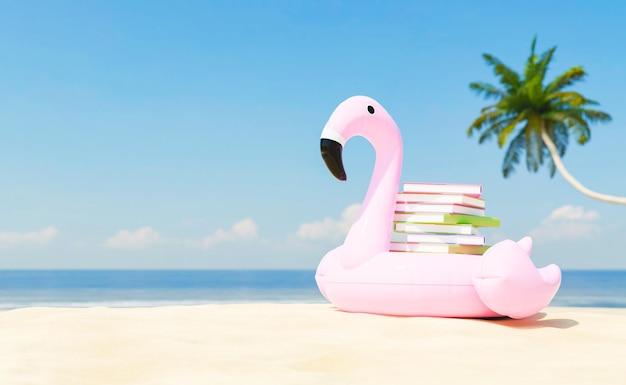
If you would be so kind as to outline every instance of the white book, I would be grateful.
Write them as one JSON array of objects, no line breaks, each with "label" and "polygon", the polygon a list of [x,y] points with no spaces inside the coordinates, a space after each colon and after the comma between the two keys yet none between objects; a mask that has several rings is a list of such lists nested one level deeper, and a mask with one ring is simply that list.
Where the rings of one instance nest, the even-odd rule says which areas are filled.
[{"label": "white book", "polygon": [[482,255],[491,246],[483,245],[485,246],[449,244],[425,243],[398,243],[392,242],[390,245],[390,251],[401,252],[430,253],[438,253],[461,254]]},{"label": "white book", "polygon": [[440,203],[457,204],[474,207],[485,208],[485,200],[474,196],[458,194],[431,194],[409,193],[398,193],[397,195],[396,202],[401,203]]},{"label": "white book", "polygon": [[485,209],[480,208],[476,208],[454,204],[433,204],[405,203],[397,203],[394,211],[404,213],[415,213],[419,212],[424,213],[430,212],[437,213],[462,214],[468,215],[481,216],[485,216]]},{"label": "white book", "polygon": [[428,234],[406,233],[401,233],[393,232],[391,238],[392,242],[417,243],[442,243],[451,244],[474,245],[478,245],[480,246],[485,245],[485,237],[480,235],[468,235],[446,234]]},{"label": "white book", "polygon": [[454,225],[438,224],[410,223],[399,222],[394,225],[395,232],[416,233],[437,233],[450,234],[473,235],[477,234],[478,232],[477,228],[471,225],[465,224]]},{"label": "white book", "polygon": [[474,196],[480,196],[482,193],[482,186],[477,184],[456,184],[434,183],[407,182],[403,184],[403,192],[422,193],[456,194],[462,194]]}]

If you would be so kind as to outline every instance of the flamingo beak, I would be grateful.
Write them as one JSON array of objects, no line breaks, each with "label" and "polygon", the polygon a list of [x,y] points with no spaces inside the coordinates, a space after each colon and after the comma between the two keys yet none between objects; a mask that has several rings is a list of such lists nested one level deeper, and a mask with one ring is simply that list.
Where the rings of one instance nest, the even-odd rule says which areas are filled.
[{"label": "flamingo beak", "polygon": [[347,178],[343,164],[342,157],[342,145],[338,142],[334,140],[330,139],[322,138],[320,143],[321,149],[321,153],[322,157],[326,164],[330,172],[338,179],[344,182]]}]

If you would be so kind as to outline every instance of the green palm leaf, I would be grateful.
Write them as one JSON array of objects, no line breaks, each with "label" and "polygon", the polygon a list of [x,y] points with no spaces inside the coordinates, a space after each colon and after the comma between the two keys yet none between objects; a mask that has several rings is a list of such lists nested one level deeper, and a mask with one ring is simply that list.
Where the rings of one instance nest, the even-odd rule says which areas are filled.
[{"label": "green palm leaf", "polygon": [[565,106],[566,107],[575,107],[587,105],[596,105],[597,102],[587,99],[579,93],[573,92],[554,92],[547,97],[547,101],[551,103],[553,107]]},{"label": "green palm leaf", "polygon": [[484,132],[480,135],[479,140],[479,144],[481,144],[487,140],[491,138],[491,136],[495,135],[500,136],[502,131],[512,123],[516,118],[503,118],[486,128]]},{"label": "green palm leaf", "polygon": [[510,143],[505,155],[502,167],[502,172],[504,177],[507,178],[514,170],[515,166],[519,164],[521,156],[525,150],[525,145],[526,139],[523,131],[520,131],[515,138]]},{"label": "green palm leaf", "polygon": [[508,92],[515,89],[520,86],[520,76],[514,71],[504,64],[499,60],[491,55],[487,54],[482,54],[485,61],[494,68],[494,74],[500,78],[500,82],[504,85]]},{"label": "green palm leaf", "polygon": [[527,153],[526,161],[527,169],[530,171],[536,172],[543,163],[543,142],[540,136],[540,127],[536,127],[535,123],[536,123],[538,119],[532,117],[527,120],[526,128],[524,129],[526,138],[526,155]]},{"label": "green palm leaf", "polygon": [[518,125],[526,116],[522,113],[517,116],[506,121],[506,125],[498,134],[498,144],[501,149],[506,143],[510,135],[515,129]]},{"label": "green palm leaf", "polygon": [[553,93],[562,90],[562,89],[571,85],[578,81],[582,80],[586,76],[585,72],[581,66],[577,66],[571,68],[553,80],[546,88],[546,92]]},{"label": "green palm leaf", "polygon": [[584,109],[580,109],[580,111],[583,117],[587,120],[592,123],[601,122],[606,123],[611,121],[612,119],[610,115],[601,111],[594,110],[590,109],[586,109],[582,108]]},{"label": "green palm leaf", "polygon": [[468,129],[468,135],[471,136],[474,130],[480,131],[484,126],[491,126],[499,122],[499,121],[505,117],[503,115],[507,112],[497,109],[492,109],[492,110],[484,113],[476,119]]},{"label": "green palm leaf", "polygon": [[493,98],[500,99],[506,97],[506,93],[492,85],[487,83],[475,83],[471,83],[469,87],[479,95],[483,95],[486,99]]}]

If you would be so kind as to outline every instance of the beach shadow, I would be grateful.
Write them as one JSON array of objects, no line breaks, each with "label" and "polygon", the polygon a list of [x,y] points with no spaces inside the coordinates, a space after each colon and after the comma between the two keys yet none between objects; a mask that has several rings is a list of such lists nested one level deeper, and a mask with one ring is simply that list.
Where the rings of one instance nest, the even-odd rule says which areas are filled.
[{"label": "beach shadow", "polygon": [[[492,324],[504,326],[512,328],[527,329],[549,328],[566,329],[579,325],[578,321],[570,319],[551,319],[543,320],[548,314],[541,312],[529,317],[522,319],[515,319],[504,316],[502,317],[480,318],[457,318],[459,319],[463,319],[480,322],[487,322]],[[414,316],[406,316],[388,315],[372,314],[375,316],[393,318],[417,318]],[[331,305],[331,309],[340,313],[345,313],[345,312]]]},{"label": "beach shadow", "polygon": [[527,329],[548,328],[567,329],[579,325],[578,321],[570,319],[543,319],[548,315],[545,313],[538,313],[533,316],[522,319],[514,319],[506,317],[483,319],[483,321],[503,326],[514,328]]}]

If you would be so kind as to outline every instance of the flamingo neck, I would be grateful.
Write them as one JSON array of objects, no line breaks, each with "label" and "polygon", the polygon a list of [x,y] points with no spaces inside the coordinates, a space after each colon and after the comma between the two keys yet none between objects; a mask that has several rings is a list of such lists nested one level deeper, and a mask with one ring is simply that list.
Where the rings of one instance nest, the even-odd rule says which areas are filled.
[{"label": "flamingo neck", "polygon": [[344,242],[344,252],[341,261],[342,265],[347,268],[356,267],[375,255],[389,251],[389,245],[391,234],[391,230],[402,166],[402,142],[398,131],[397,138],[387,138],[380,144],[373,140],[369,139],[376,151],[376,159],[374,169],[366,195],[359,213]]}]

